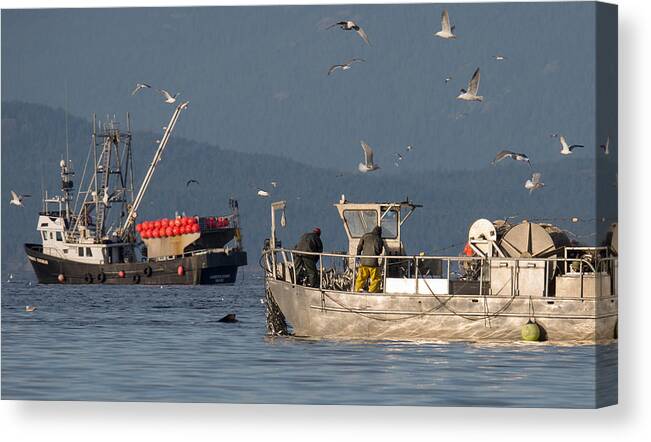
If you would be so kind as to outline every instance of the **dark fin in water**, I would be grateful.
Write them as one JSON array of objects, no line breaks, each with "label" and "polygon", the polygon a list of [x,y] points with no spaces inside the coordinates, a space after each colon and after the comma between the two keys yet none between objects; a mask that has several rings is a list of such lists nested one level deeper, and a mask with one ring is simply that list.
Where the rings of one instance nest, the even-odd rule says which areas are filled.
[{"label": "dark fin in water", "polygon": [[236,314],[232,313],[228,314],[217,321],[219,322],[228,323],[235,323],[239,322],[237,318],[236,319]]}]

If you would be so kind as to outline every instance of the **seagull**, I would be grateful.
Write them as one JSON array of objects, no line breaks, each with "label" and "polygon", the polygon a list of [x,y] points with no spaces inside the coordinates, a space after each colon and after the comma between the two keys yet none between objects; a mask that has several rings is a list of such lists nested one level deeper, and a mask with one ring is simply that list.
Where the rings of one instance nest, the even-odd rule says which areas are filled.
[{"label": "seagull", "polygon": [[274,189],[275,188],[276,188],[278,184],[276,181],[271,181],[271,183],[270,183]]},{"label": "seagull", "polygon": [[131,94],[132,96],[139,92],[142,89],[147,88],[151,88],[151,86],[145,83],[138,83],[137,82],[136,87],[132,92]]},{"label": "seagull", "polygon": [[601,144],[600,147],[604,152],[605,155],[609,155],[609,151],[610,137],[608,136],[605,144]]},{"label": "seagull", "polygon": [[447,76],[444,80],[446,84],[450,82],[449,81],[453,80],[452,79],[452,77],[451,76]]},{"label": "seagull", "polygon": [[32,312],[36,310],[38,308],[35,306],[34,306],[29,305],[25,306],[25,311],[28,312]]},{"label": "seagull", "polygon": [[559,134],[557,133],[551,133],[549,136],[552,138],[558,138],[559,136]]},{"label": "seagull", "polygon": [[395,153],[396,157],[396,161],[394,161],[394,165],[397,167],[401,166],[400,165],[399,162],[403,160],[403,156],[399,153]]},{"label": "seagull", "polygon": [[30,197],[32,195],[27,194],[23,195],[15,194],[17,193],[12,190],[11,191],[11,195],[12,197],[10,201],[10,205],[15,205],[19,207],[24,207],[23,202],[24,198]]},{"label": "seagull", "polygon": [[191,183],[192,185],[193,183],[199,185],[199,182],[198,181],[194,179],[191,179],[186,182],[186,187],[189,187]]},{"label": "seagull", "polygon": [[262,189],[258,188],[257,191],[257,195],[261,197],[269,197],[270,195],[270,193]]},{"label": "seagull", "polygon": [[327,75],[331,75],[332,73],[338,69],[340,69],[343,71],[350,69],[353,64],[357,62],[365,62],[365,59],[354,58],[342,64],[336,64],[331,66],[328,71]]},{"label": "seagull", "polygon": [[491,161],[491,164],[495,164],[506,158],[510,158],[514,160],[519,161],[526,162],[531,168],[531,164],[529,158],[525,154],[513,152],[508,150],[503,150],[498,153],[493,161]]},{"label": "seagull", "polygon": [[344,20],[346,21],[341,21],[331,25],[327,29],[334,28],[332,27],[338,26],[342,29],[348,31],[353,30],[370,46],[370,42],[367,35],[363,29],[352,20]]},{"label": "seagull", "polygon": [[460,90],[461,94],[457,96],[457,99],[468,101],[482,101],[484,96],[477,96],[479,86],[480,78],[480,70],[481,69],[477,68],[468,84],[468,90],[462,89]]},{"label": "seagull", "polygon": [[358,167],[359,171],[363,173],[370,172],[376,170],[380,168],[378,165],[373,163],[373,151],[371,147],[367,143],[363,141],[360,142],[364,153],[364,163],[359,163]]},{"label": "seagull", "polygon": [[165,99],[165,103],[172,104],[176,102],[176,98],[180,95],[177,92],[173,97],[168,91],[164,90],[161,89],[157,91],[162,94]]},{"label": "seagull", "polygon": [[506,57],[502,55],[498,54],[497,54],[494,56],[495,60],[500,61],[506,60]]},{"label": "seagull", "polygon": [[560,152],[563,155],[570,155],[574,149],[578,147],[582,148],[585,146],[576,144],[568,145],[563,135],[559,136],[562,148]]},{"label": "seagull", "polygon": [[534,190],[544,187],[544,183],[541,182],[541,176],[542,174],[538,172],[534,173],[533,172],[532,178],[527,180],[524,185],[525,189],[527,189],[530,191],[530,195]]},{"label": "seagull", "polygon": [[441,31],[436,32],[434,35],[440,37],[444,39],[454,39],[457,37],[453,33],[455,26],[450,26],[450,21],[447,9],[442,11],[441,18]]},{"label": "seagull", "polygon": [[413,149],[412,145],[408,145],[407,144],[406,149],[408,152],[412,150]]}]

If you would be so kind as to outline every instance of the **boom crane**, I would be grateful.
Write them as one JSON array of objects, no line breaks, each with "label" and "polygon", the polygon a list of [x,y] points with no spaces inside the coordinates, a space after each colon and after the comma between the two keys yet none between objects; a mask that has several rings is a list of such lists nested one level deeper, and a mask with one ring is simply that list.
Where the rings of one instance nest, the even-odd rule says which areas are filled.
[{"label": "boom crane", "polygon": [[129,232],[137,216],[137,210],[146,192],[148,186],[155,171],[155,169],[170,138],[171,134],[180,115],[183,110],[187,109],[190,102],[186,101],[177,106],[165,130],[162,138],[143,181],[130,209],[123,225],[118,232],[118,236],[124,241],[126,240]]}]

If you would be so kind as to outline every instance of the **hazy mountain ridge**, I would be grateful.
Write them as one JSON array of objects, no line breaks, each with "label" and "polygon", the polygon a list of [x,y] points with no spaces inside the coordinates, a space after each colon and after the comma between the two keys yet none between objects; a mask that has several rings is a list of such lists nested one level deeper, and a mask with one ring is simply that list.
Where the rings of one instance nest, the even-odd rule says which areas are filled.
[{"label": "hazy mountain ridge", "polygon": [[[410,169],[410,161],[418,161],[418,149],[397,168],[390,164],[383,164],[384,169],[372,174],[348,173],[306,165],[281,156],[237,152],[173,136],[138,214],[141,220],[173,215],[175,210],[204,215],[226,213],[229,196],[239,198],[245,244],[251,256],[250,263],[255,265],[262,240],[268,236],[270,200],[288,200],[287,218],[288,228],[278,233],[285,243],[292,246],[301,232],[316,225],[321,226],[326,250],[342,249],[344,245],[343,231],[333,204],[343,192],[351,201],[402,200],[407,197],[423,205],[406,225],[405,240],[410,251],[430,251],[465,241],[469,224],[479,217],[492,218],[518,216],[530,219],[580,217],[592,222],[569,225],[573,233],[586,236],[586,242],[593,242],[595,195],[595,163],[580,154],[553,162],[537,164],[531,169],[524,164],[507,161],[478,170],[429,172],[416,172]],[[65,154],[65,112],[41,105],[18,102],[2,102],[2,244],[3,270],[29,269],[21,243],[38,240],[35,229],[40,200],[41,179],[49,193],[57,193],[59,184],[58,162]],[[70,116],[68,120],[70,155],[77,173],[75,186],[79,181],[90,143],[91,125],[88,120]],[[137,188],[151,160],[159,134],[135,131],[133,141]],[[533,170],[541,171],[547,187],[530,195],[522,186]],[[23,209],[9,206],[9,189],[34,195]],[[255,195],[258,186],[272,192],[272,198],[263,199]],[[198,180],[200,185],[185,186],[189,178]],[[276,190],[269,184],[272,180],[280,182]],[[445,252],[457,254],[458,246]],[[178,124],[183,125],[183,115]]]}]

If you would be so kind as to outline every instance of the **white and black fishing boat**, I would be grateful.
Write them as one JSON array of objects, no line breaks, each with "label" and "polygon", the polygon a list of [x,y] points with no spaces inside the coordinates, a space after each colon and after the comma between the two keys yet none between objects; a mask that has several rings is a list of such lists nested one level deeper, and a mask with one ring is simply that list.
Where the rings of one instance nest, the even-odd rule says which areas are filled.
[{"label": "white and black fishing boat", "polygon": [[94,116],[91,148],[78,191],[74,189],[72,162],[66,159],[61,161],[61,195],[50,197],[45,193],[37,227],[42,244],[25,244],[25,250],[40,283],[73,284],[147,284],[152,285],[175,284],[191,285],[202,284],[233,283],[236,279],[238,267],[247,264],[247,256],[242,247],[237,200],[230,199],[231,213],[225,216],[189,217],[177,214],[172,218],[137,224],[138,212],[150,182],[180,115],[189,106],[187,101],[176,107],[160,141],[148,170],[137,192],[134,191],[134,179],[130,119],[127,113],[127,130],[122,132],[114,118],[98,125]]},{"label": "white and black fishing boat", "polygon": [[[263,249],[262,262],[265,273],[268,327],[272,334],[292,333],[296,336],[323,338],[368,339],[493,341],[541,340],[596,343],[617,338],[618,300],[617,291],[617,225],[613,226],[603,245],[582,245],[570,240],[566,232],[556,226],[524,220],[519,223],[478,219],[470,225],[465,247],[459,257],[421,253],[409,255],[401,238],[406,222],[418,206],[410,202],[351,203],[343,198],[336,206],[348,240],[348,253],[310,253],[284,248],[276,236],[275,212],[282,211],[281,224],[285,225],[285,201],[272,203],[271,237]],[[384,254],[374,257],[379,260],[380,288],[374,293],[354,290],[359,258],[356,253],[360,237],[381,225]],[[296,254],[319,256],[317,286],[309,286],[295,263]]]}]

